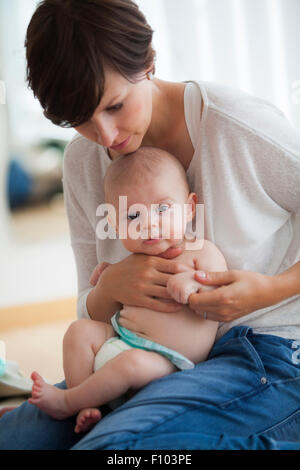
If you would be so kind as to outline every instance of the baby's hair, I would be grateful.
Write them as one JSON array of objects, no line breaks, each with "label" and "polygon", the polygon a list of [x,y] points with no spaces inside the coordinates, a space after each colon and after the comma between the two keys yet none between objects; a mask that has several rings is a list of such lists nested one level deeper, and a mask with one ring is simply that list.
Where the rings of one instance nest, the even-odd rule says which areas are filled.
[{"label": "baby's hair", "polygon": [[104,180],[104,190],[106,202],[110,202],[110,195],[116,191],[120,191],[121,186],[125,183],[126,185],[130,182],[132,184],[142,184],[150,179],[160,175],[162,170],[167,164],[175,166],[179,174],[188,196],[190,191],[186,173],[182,165],[177,158],[168,152],[154,147],[145,146],[130,154],[123,155],[114,160],[108,168]]}]

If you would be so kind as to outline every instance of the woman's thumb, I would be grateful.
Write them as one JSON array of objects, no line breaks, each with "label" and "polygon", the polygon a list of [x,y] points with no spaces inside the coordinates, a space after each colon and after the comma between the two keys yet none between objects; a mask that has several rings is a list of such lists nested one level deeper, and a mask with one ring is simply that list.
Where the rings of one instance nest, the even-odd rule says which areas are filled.
[{"label": "woman's thumb", "polygon": [[232,273],[229,271],[215,272],[211,272],[200,270],[202,271],[195,271],[195,273],[194,277],[197,281],[206,285],[222,285],[231,283],[233,281],[232,277]]}]

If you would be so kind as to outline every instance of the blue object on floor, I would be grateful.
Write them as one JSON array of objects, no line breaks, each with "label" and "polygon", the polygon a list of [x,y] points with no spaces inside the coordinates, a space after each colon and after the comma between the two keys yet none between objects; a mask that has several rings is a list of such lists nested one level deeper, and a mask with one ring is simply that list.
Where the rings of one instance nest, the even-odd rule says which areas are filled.
[{"label": "blue object on floor", "polygon": [[15,158],[9,163],[8,172],[8,196],[10,208],[13,209],[19,206],[24,205],[27,201],[31,192],[33,180],[27,172]]}]

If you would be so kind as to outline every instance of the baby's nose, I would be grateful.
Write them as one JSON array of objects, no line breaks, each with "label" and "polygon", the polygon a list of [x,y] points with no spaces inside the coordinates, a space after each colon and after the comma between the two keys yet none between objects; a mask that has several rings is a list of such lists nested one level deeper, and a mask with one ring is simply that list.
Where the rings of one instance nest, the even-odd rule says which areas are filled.
[{"label": "baby's nose", "polygon": [[149,210],[148,216],[143,219],[141,228],[143,232],[148,233],[150,229],[151,231],[152,232],[154,228],[158,234],[159,224],[159,217],[154,213],[150,211]]}]

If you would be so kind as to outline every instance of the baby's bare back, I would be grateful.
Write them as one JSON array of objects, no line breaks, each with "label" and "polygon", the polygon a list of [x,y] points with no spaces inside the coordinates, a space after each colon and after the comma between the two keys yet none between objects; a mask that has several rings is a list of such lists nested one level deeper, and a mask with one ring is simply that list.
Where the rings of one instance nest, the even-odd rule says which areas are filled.
[{"label": "baby's bare back", "polygon": [[[195,363],[205,360],[214,342],[218,326],[217,322],[206,320],[201,315],[197,314],[186,305],[183,305],[181,309],[175,313],[169,313],[159,312],[142,307],[124,306],[119,319],[120,325],[125,327],[145,338],[161,344],[182,354]],[[210,243],[205,241],[201,250],[191,250],[185,251],[175,259],[182,264],[194,269],[193,259],[196,257],[201,262],[200,265],[202,269],[214,271],[223,271],[227,270],[225,261],[219,250]]]}]

